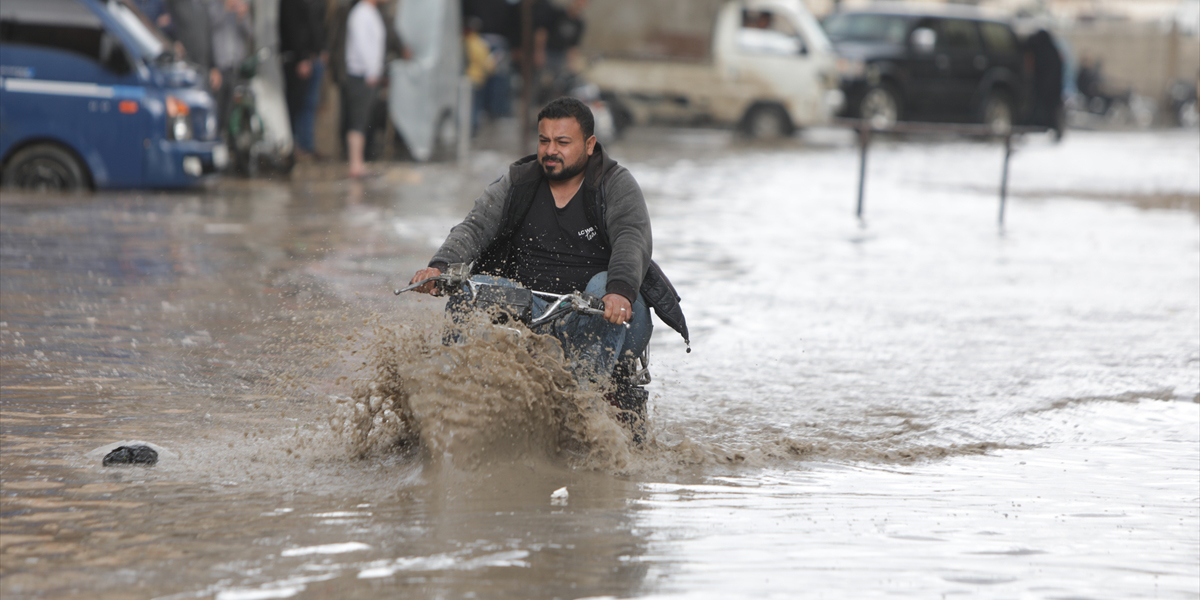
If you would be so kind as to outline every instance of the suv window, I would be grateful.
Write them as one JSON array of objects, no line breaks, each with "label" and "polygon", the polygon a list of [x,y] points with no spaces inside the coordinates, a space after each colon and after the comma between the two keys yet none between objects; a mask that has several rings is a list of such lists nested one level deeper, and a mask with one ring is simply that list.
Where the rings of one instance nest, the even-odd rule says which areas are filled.
[{"label": "suv window", "polygon": [[937,50],[953,53],[974,53],[982,50],[978,32],[974,21],[955,19],[940,19],[937,25],[937,37],[936,46]]},{"label": "suv window", "polygon": [[988,22],[982,22],[980,26],[985,44],[989,53],[993,55],[1014,55],[1018,52],[1017,43],[1013,33],[1008,27],[1000,23]]},{"label": "suv window", "polygon": [[908,26],[908,19],[902,16],[879,14],[862,13],[858,14],[836,14],[828,18],[823,24],[830,39],[836,41],[874,41],[889,42],[893,44],[904,44]]}]

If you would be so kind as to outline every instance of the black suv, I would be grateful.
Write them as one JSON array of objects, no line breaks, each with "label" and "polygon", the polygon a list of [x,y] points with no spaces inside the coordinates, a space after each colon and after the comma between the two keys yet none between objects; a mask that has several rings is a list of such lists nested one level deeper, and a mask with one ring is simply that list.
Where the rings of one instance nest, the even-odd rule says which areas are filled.
[{"label": "black suv", "polygon": [[887,128],[900,120],[984,123],[996,132],[1007,132],[1026,105],[1028,95],[1020,41],[1007,23],[982,16],[979,12],[965,7],[911,8],[901,5],[832,13],[823,24],[840,57],[838,65],[846,100],[841,116],[866,118],[879,128]]}]

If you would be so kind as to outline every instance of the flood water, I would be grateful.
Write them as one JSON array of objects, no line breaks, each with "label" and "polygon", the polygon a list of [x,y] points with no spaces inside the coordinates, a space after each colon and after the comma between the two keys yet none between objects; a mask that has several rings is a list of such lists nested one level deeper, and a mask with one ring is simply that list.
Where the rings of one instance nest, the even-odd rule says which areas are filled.
[{"label": "flood water", "polygon": [[[640,180],[653,217],[656,258],[677,285],[691,326],[693,353],[661,322],[651,344],[650,440],[636,448],[593,392],[575,387],[552,351],[537,340],[499,332],[452,350],[439,345],[441,299],[390,293],[424,263],[480,191],[514,155],[476,152],[469,167],[398,165],[366,184],[299,174],[290,181],[231,181],[195,194],[119,193],[47,198],[3,193],[0,219],[0,597],[9,598],[849,598],[1199,598],[1200,573],[1200,138],[1195,131],[1142,133],[1071,132],[1062,144],[1030,138],[1014,154],[1005,228],[997,228],[1000,147],[954,139],[881,141],[870,150],[863,223],[854,218],[859,153],[848,135],[824,131],[764,148],[712,131],[645,130],[608,149]],[[141,440],[161,450],[154,467],[101,467],[108,449]]]}]

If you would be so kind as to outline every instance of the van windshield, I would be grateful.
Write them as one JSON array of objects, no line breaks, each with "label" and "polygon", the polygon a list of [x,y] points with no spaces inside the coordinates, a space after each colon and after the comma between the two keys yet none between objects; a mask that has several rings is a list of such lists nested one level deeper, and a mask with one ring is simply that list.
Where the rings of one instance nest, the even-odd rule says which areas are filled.
[{"label": "van windshield", "polygon": [[169,46],[167,41],[157,29],[151,25],[141,13],[122,0],[110,0],[105,3],[105,7],[129,33],[136,46],[136,52],[146,60],[153,61],[161,56]]},{"label": "van windshield", "polygon": [[832,15],[823,23],[828,37],[834,42],[843,41],[882,42],[894,44],[904,44],[908,26],[908,19],[902,16],[894,15],[862,13],[855,14],[847,13]]}]

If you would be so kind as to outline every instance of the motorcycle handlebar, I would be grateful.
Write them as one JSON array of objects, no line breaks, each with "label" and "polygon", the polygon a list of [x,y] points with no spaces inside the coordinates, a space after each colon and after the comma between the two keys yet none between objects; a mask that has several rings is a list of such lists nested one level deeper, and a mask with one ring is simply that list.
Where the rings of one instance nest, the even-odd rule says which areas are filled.
[{"label": "motorcycle handlebar", "polygon": [[[567,309],[584,314],[603,316],[605,305],[602,299],[590,294],[578,292],[567,294],[555,294],[547,292],[530,291],[535,295],[551,301],[551,305],[543,314],[532,319],[530,326],[538,325],[548,320],[562,311]],[[440,291],[461,289],[464,283],[474,296],[476,286],[493,284],[471,281],[465,274],[469,273],[469,268],[459,265],[451,265],[448,272],[411,283],[407,286],[394,290],[395,295],[414,290],[433,281]],[[629,323],[625,322],[624,327],[629,328]]]}]

